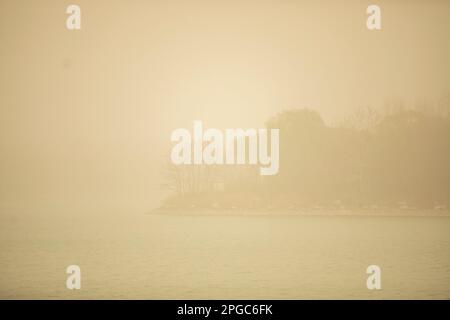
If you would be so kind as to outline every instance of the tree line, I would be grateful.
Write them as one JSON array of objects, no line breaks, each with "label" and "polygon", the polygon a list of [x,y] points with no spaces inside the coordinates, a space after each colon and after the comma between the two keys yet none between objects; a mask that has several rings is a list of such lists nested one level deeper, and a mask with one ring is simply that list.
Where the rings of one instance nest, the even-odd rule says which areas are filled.
[{"label": "tree line", "polygon": [[361,113],[353,122],[333,126],[327,125],[316,111],[305,109],[295,109],[279,113],[267,121],[266,128],[280,128],[280,166],[278,174],[273,176],[260,176],[257,167],[249,165],[228,166],[224,165],[168,165],[165,171],[165,184],[172,192],[163,205],[170,207],[243,208],[276,208],[284,209],[308,207],[365,207],[396,206],[416,208],[448,208],[450,197],[450,120],[448,114],[426,112],[413,109],[400,109],[382,114],[373,111]]}]

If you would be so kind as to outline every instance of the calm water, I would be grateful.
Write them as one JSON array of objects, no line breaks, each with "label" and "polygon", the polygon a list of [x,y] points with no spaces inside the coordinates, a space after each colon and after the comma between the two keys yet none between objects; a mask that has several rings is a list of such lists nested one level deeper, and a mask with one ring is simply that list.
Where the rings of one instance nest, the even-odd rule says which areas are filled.
[{"label": "calm water", "polygon": [[[1,218],[0,298],[136,298],[140,299],[191,298],[273,298],[278,299],[331,298],[437,298],[450,299],[450,217],[316,217],[178,216],[132,215],[126,217],[90,218]],[[382,291],[369,291],[366,287],[366,267],[372,264],[378,264],[382,270]],[[82,290],[65,289],[66,267],[72,264],[80,265],[82,272]]]}]

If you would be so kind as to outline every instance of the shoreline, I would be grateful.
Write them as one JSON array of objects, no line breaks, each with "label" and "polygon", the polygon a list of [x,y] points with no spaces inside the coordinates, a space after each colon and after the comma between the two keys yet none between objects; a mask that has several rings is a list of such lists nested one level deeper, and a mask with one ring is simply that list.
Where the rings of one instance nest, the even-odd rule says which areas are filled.
[{"label": "shoreline", "polygon": [[317,208],[287,209],[251,209],[229,208],[225,209],[209,208],[157,208],[145,213],[149,215],[191,216],[369,216],[408,217],[450,217],[450,210],[446,209],[405,209],[387,208],[369,209]]}]

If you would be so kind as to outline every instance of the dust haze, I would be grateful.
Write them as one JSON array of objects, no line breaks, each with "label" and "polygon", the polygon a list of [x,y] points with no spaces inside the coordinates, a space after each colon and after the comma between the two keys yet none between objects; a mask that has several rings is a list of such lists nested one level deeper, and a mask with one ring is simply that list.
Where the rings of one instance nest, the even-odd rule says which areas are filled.
[{"label": "dust haze", "polygon": [[163,197],[161,168],[170,144],[170,132],[175,128],[189,126],[195,118],[212,127],[262,127],[269,118],[285,109],[310,108],[318,112],[330,124],[340,123],[360,108],[384,109],[387,104],[424,105],[430,109],[449,95],[450,80],[449,3],[445,1],[380,1],[383,12],[383,30],[369,33],[365,25],[367,1],[321,1],[312,3],[305,1],[226,1],[168,1],[78,1],[82,11],[82,30],[70,33],[65,27],[65,2],[47,1],[32,3],[21,1],[1,1],[1,93],[0,124],[1,169],[0,197],[2,212],[17,210],[25,213],[57,211],[64,215],[62,208],[90,214],[144,212],[159,205]]},{"label": "dust haze", "polygon": [[[0,0],[0,214],[1,224],[0,294],[1,298],[325,298],[430,298],[449,298],[449,217],[427,217],[448,212],[450,196],[450,36],[450,1],[376,1],[382,12],[382,30],[371,31],[366,28],[366,9],[373,1],[249,1],[159,1],[77,0],[81,10],[81,30],[66,29],[68,1]],[[254,168],[243,167],[214,171],[215,180],[202,180],[188,168],[168,166],[172,130],[191,127],[196,119],[209,128],[280,128],[280,173],[266,180],[254,175]],[[393,268],[386,276],[386,289],[376,297],[365,290],[365,267],[374,261]],[[285,213],[298,210],[330,215],[349,212],[414,213],[415,217],[344,217],[271,217],[270,213]],[[91,273],[79,296],[65,289],[65,266],[75,263]],[[145,214],[162,209],[183,211],[224,209],[224,217],[195,217]],[[268,216],[235,220],[225,214],[237,209],[269,212]],[[180,169],[191,178],[178,178]]]}]

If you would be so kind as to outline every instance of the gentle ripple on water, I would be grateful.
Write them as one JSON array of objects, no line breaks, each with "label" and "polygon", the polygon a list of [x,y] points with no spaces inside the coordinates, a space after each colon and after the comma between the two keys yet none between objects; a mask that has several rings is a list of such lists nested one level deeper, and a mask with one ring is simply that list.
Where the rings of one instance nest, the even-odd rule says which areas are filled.
[{"label": "gentle ripple on water", "polygon": [[[68,298],[112,298],[163,299],[230,298],[260,299],[264,298],[285,299],[323,298],[394,299],[399,298],[450,299],[450,217],[438,217],[288,216],[187,216],[131,215],[126,217],[51,219],[23,218],[9,219],[1,218],[0,298],[40,298],[45,299]],[[65,289],[65,268],[71,264],[78,264],[82,271],[82,290]],[[382,270],[382,291],[369,291],[366,287],[366,267],[372,264],[378,264]]]}]

